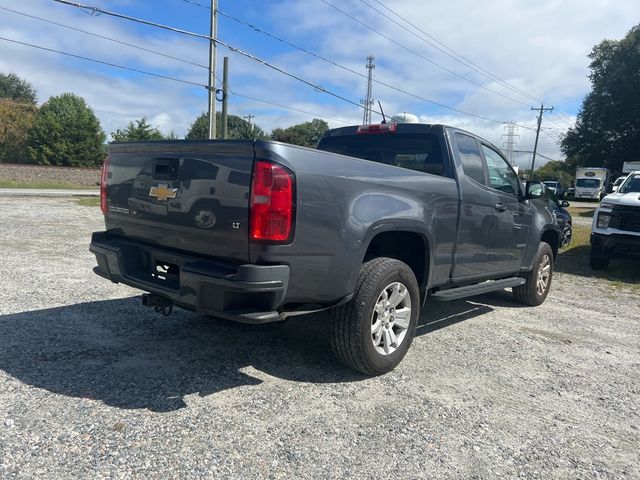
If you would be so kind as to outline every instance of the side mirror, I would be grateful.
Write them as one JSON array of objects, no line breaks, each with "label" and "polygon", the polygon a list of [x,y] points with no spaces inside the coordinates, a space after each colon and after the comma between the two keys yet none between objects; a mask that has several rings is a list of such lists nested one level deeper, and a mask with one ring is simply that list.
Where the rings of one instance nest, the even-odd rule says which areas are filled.
[{"label": "side mirror", "polygon": [[561,204],[562,207],[565,208],[569,207],[570,205],[570,204],[567,200],[563,200]]},{"label": "side mirror", "polygon": [[525,187],[525,199],[531,199],[540,198],[543,194],[545,186],[541,182],[533,181],[527,181]]}]

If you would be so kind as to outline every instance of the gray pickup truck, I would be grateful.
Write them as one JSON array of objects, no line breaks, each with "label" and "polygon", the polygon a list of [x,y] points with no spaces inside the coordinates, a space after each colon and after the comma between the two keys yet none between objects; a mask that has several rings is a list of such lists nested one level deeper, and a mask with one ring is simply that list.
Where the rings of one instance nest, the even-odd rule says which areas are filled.
[{"label": "gray pickup truck", "polygon": [[561,233],[553,215],[536,201],[543,193],[542,183],[522,184],[498,148],[468,132],[440,125],[382,123],[329,130],[314,150],[271,141],[172,141],[111,144],[101,180],[101,204],[107,231],[93,233],[91,248],[97,259],[97,275],[144,290],[143,303],[167,314],[174,306],[243,322],[258,323],[282,321],[288,317],[326,310],[331,342],[337,357],[351,368],[370,375],[387,373],[403,359],[414,337],[421,307],[428,301],[447,301],[511,287],[516,300],[528,305],[541,305],[549,291]]}]

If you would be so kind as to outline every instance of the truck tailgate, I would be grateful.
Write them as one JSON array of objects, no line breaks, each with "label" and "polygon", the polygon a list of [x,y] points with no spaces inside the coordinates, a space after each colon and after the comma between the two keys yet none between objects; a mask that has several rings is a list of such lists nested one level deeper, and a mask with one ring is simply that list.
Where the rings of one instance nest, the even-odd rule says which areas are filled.
[{"label": "truck tailgate", "polygon": [[209,256],[222,257],[241,262],[249,261],[248,233],[249,195],[254,155],[253,141],[165,141],[155,142],[113,144],[109,146],[109,160],[107,174],[107,202],[106,225],[108,233],[148,243],[155,246],[166,247]]}]

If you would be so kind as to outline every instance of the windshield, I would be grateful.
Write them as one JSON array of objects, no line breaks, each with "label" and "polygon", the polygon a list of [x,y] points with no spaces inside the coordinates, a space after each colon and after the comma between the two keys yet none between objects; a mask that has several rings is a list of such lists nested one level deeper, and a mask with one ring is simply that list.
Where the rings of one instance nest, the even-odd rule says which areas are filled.
[{"label": "windshield", "polygon": [[437,137],[431,134],[380,134],[378,135],[342,135],[325,137],[320,142],[317,148],[321,150],[359,158],[367,160],[401,167],[437,175],[445,175],[445,170],[440,143]]},{"label": "windshield", "polygon": [[556,188],[559,186],[559,182],[551,181],[547,181],[543,182],[545,185],[551,188]]},{"label": "windshield", "polygon": [[576,187],[587,188],[599,188],[600,184],[600,180],[598,179],[594,179],[580,178],[582,179],[578,179],[576,183]]},{"label": "windshield", "polygon": [[614,186],[618,186],[622,184],[626,178],[627,177],[621,177],[617,179],[616,179],[613,185]]},{"label": "windshield", "polygon": [[640,175],[635,175],[627,178],[623,185],[619,188],[618,193],[631,193],[636,192],[640,193]]}]

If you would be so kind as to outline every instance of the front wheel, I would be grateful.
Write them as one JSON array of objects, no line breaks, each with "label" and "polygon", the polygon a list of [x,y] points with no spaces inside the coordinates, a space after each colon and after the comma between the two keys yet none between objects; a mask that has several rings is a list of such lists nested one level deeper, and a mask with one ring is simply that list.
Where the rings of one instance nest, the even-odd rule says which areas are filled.
[{"label": "front wheel", "polygon": [[330,315],[332,349],[340,361],[351,368],[368,375],[379,375],[389,372],[399,364],[406,354],[414,337],[420,310],[419,288],[415,275],[408,265],[396,259],[382,257],[368,261],[361,266],[354,297],[349,303],[331,310]]},{"label": "front wheel", "polygon": [[538,251],[535,258],[532,271],[527,273],[525,277],[525,284],[513,288],[513,296],[521,303],[532,306],[538,306],[544,302],[549,292],[553,274],[554,259],[552,250],[549,244],[542,242],[538,246]]}]

